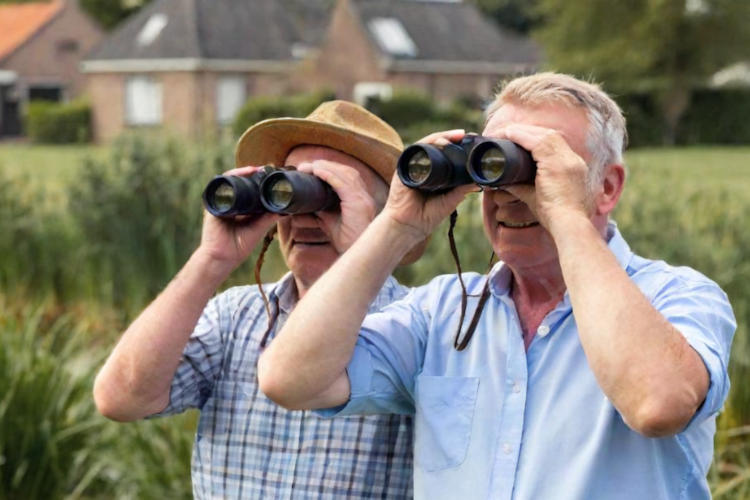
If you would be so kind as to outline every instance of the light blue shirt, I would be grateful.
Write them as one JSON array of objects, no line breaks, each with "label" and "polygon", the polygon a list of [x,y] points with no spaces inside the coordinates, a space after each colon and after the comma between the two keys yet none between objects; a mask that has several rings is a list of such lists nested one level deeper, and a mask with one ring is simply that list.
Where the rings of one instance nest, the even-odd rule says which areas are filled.
[{"label": "light blue shirt", "polygon": [[[707,398],[683,432],[667,438],[647,438],[630,429],[599,387],[583,352],[568,295],[544,318],[526,353],[517,313],[509,292],[510,270],[500,263],[491,272],[490,295],[473,339],[462,353],[452,347],[460,310],[461,290],[455,275],[439,277],[377,313],[366,317],[348,372],[351,384],[351,400],[343,407],[321,411],[324,415],[386,412],[415,414],[415,499],[636,499],[641,500],[710,498],[706,476],[712,458],[716,416],[728,393],[727,363],[736,322],[726,296],[716,284],[694,270],[645,259],[633,254],[613,224],[609,225],[609,249],[647,298],[685,337],[702,358],[711,378]],[[463,275],[470,295],[464,330],[476,306],[485,277],[474,273]]]}]

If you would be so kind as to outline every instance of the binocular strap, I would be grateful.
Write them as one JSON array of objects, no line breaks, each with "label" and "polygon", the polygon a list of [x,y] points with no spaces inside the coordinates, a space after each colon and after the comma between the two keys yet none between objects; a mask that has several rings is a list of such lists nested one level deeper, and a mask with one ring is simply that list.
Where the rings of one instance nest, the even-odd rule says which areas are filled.
[{"label": "binocular strap", "polygon": [[462,290],[461,301],[461,311],[456,334],[454,340],[454,347],[457,351],[461,351],[465,349],[472,337],[477,325],[485,304],[490,295],[489,290],[489,281],[490,277],[489,272],[493,264],[495,256],[494,251],[491,251],[486,278],[476,309],[466,332],[462,339],[461,330],[465,316],[468,299],[467,291],[462,276],[462,272],[454,235],[454,229],[458,214],[456,209],[450,214],[450,223],[448,233],[449,243],[452,255],[456,265],[458,279]]}]

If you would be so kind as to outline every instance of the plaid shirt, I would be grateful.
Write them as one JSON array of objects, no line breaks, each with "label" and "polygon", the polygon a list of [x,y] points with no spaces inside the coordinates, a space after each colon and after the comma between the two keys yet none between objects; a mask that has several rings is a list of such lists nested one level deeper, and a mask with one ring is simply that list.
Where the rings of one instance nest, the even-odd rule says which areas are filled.
[{"label": "plaid shirt", "polygon": [[[268,322],[263,302],[256,286],[243,286],[230,289],[210,300],[187,345],[171,386],[169,406],[158,415],[179,413],[189,408],[199,408],[201,412],[192,459],[193,492],[196,498],[256,498],[261,499],[312,498],[412,498],[412,417],[393,415],[363,416],[323,419],[309,411],[289,411],[273,403],[259,390],[256,371],[260,341]],[[265,286],[272,306],[280,308],[276,328],[285,321],[296,300],[293,277],[289,273],[277,283]],[[369,309],[372,312],[404,296],[407,290],[390,277]]]}]

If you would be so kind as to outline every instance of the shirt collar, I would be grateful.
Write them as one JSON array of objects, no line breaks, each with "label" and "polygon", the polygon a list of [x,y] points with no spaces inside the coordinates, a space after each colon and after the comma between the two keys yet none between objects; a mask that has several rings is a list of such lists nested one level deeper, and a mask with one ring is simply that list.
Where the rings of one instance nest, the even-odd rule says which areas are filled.
[{"label": "shirt collar", "polygon": [[269,300],[274,303],[277,303],[282,312],[289,314],[292,310],[297,301],[297,293],[296,284],[293,276],[291,272],[287,272],[280,280],[273,285],[273,287],[269,293]]},{"label": "shirt collar", "polygon": [[[634,255],[629,246],[622,236],[618,229],[615,221],[609,220],[606,229],[606,238],[608,242],[608,246],[623,269],[627,269],[630,262]],[[508,294],[511,282],[512,273],[509,267],[501,261],[494,265],[490,273],[490,290],[492,294],[499,297]]]},{"label": "shirt collar", "polygon": [[[269,300],[272,304],[278,304],[279,309],[286,314],[290,314],[298,300],[298,295],[295,281],[291,272],[287,272],[280,280],[273,284],[268,294]],[[397,287],[400,287],[399,283],[393,276],[389,276],[375,299],[371,304],[368,312],[373,312],[381,308],[391,301]]]}]

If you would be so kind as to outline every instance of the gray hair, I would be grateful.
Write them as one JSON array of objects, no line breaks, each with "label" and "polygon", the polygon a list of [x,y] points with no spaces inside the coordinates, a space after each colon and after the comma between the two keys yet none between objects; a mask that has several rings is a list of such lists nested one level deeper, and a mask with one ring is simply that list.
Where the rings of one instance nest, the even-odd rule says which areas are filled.
[{"label": "gray hair", "polygon": [[586,140],[586,145],[592,158],[592,163],[589,167],[588,187],[591,192],[602,182],[605,166],[613,164],[623,164],[623,152],[627,144],[626,122],[621,109],[597,84],[580,80],[570,75],[548,72],[544,72],[514,79],[504,83],[485,113],[487,122],[503,104],[510,103],[537,105],[559,103],[582,108],[586,111],[589,123]]}]

